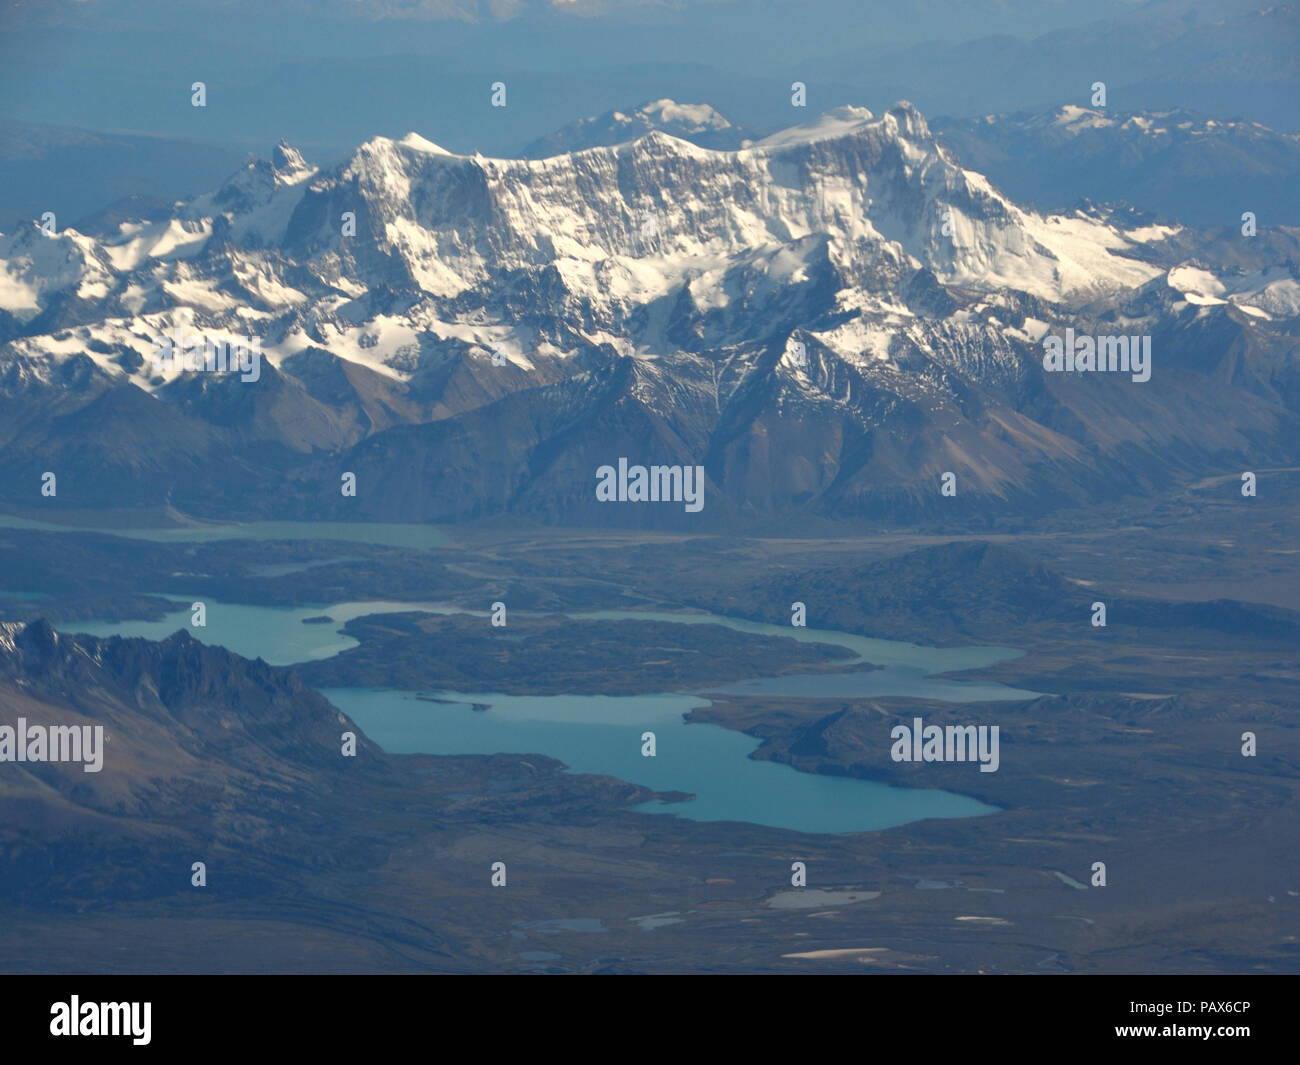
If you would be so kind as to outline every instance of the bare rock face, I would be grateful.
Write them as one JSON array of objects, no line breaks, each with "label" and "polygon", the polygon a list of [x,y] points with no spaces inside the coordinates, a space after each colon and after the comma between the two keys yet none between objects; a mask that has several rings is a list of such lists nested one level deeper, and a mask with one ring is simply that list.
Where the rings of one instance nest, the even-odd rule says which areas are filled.
[{"label": "bare rock face", "polygon": [[[95,730],[102,748],[97,769],[84,761],[6,760],[0,779],[0,799],[12,814],[0,830],[0,849],[8,858],[0,889],[8,900],[37,905],[73,905],[84,893],[107,899],[174,893],[187,885],[191,861],[226,862],[235,894],[255,890],[278,864],[365,862],[375,850],[363,840],[348,842],[354,829],[337,827],[349,803],[366,810],[374,793],[394,782],[386,759],[347,718],[290,672],[201,644],[182,631],[163,641],[59,635],[44,621],[0,624],[0,728]],[[356,734],[356,757],[343,757],[343,732]]]}]

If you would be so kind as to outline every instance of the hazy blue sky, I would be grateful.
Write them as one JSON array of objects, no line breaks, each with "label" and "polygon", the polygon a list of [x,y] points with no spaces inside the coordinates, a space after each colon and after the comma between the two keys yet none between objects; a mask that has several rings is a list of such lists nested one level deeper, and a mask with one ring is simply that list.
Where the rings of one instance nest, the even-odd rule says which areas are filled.
[{"label": "hazy blue sky", "polygon": [[[805,81],[810,111],[853,103],[880,110],[902,97],[931,115],[969,115],[1085,102],[1090,83],[1106,80],[1114,110],[1182,106],[1223,117],[1244,116],[1283,128],[1297,128],[1297,5],[1275,5],[1265,14],[1245,4],[1200,0],[966,0],[958,5],[945,0],[585,0],[557,5],[546,0],[323,0],[9,0],[0,16],[0,119],[199,140],[264,153],[282,136],[320,156],[378,134],[400,135],[412,129],[454,150],[505,153],[576,118],[667,96],[686,102],[708,101],[747,126],[775,128],[790,123],[789,85]],[[490,84],[500,79],[509,85],[509,107],[488,108]],[[191,108],[188,87],[198,79],[208,86],[208,107]]]}]

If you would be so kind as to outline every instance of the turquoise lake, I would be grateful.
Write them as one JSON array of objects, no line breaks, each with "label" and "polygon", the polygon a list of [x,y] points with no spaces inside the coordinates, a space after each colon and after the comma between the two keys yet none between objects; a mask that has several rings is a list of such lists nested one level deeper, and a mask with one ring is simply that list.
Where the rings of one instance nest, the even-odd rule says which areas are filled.
[{"label": "turquoise lake", "polygon": [[[804,773],[781,764],[750,759],[759,740],[715,725],[685,722],[683,714],[708,704],[708,691],[745,695],[784,695],[806,699],[898,695],[972,704],[971,723],[982,723],[975,708],[983,701],[1032,699],[1039,694],[989,682],[953,680],[935,674],[982,667],[1020,655],[1015,649],[994,647],[934,648],[828,630],[800,629],[693,613],[606,611],[573,614],[576,618],[666,620],[689,624],[719,623],[737,631],[837,644],[856,653],[845,665],[866,660],[884,668],[864,673],[815,674],[753,679],[685,693],[649,693],[631,696],[578,695],[524,696],[490,692],[420,692],[342,688],[322,692],[384,749],[394,753],[467,754],[538,753],[560,760],[573,772],[605,774],[657,790],[687,792],[696,798],[678,803],[647,803],[638,809],[704,821],[740,821],[816,833],[870,831],[928,818],[977,816],[996,809],[972,798],[934,789],[892,787],[878,782]],[[460,613],[463,609],[438,602],[352,602],[289,608],[223,604],[207,598],[207,628],[191,629],[188,609],[155,622],[76,623],[68,631],[162,639],[183,627],[198,639],[278,666],[330,657],[356,644],[339,631],[345,621],[368,614],[419,610],[434,613]],[[642,733],[655,732],[657,756],[642,757]],[[890,721],[882,718],[880,743],[888,746]],[[331,623],[305,625],[302,619],[326,615]],[[193,601],[193,596],[175,592],[176,599]]]}]

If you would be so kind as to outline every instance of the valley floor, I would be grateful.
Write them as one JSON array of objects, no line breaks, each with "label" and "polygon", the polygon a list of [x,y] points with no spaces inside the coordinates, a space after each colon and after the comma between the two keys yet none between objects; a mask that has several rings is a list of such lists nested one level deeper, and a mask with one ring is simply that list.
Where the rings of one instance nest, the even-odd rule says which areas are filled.
[{"label": "valley floor", "polygon": [[[1025,702],[954,704],[895,698],[718,697],[692,716],[760,738],[755,756],[815,772],[957,791],[1001,808],[983,817],[917,822],[877,832],[825,836],[635,813],[647,790],[605,777],[574,775],[542,756],[385,756],[392,779],[338,793],[334,835],[313,825],[302,849],[252,886],[188,890],[130,901],[78,886],[37,905],[8,893],[0,913],[0,970],[11,972],[347,971],[1203,973],[1300,972],[1300,719],[1297,708],[1300,560],[1295,503],[1243,500],[1209,483],[1135,513],[1066,516],[1034,530],[955,538],[936,528],[843,538],[725,540],[596,531],[450,529],[451,543],[432,548],[267,544],[249,553],[196,544],[162,562],[149,547],[105,537],[46,537],[8,530],[0,547],[0,588],[28,587],[61,558],[65,618],[103,616],[108,586],[90,572],[112,558],[122,614],[148,615],[170,600],[161,573],[219,601],[303,604],[353,596],[437,599],[480,612],[498,598],[527,613],[636,607],[705,610],[784,624],[794,600],[806,602],[811,626],[942,646],[1001,645],[1027,653],[965,676],[1050,694]],[[1001,766],[992,774],[968,764],[892,762],[888,729],[919,716],[929,723],[991,723],[1002,730]],[[273,578],[251,576],[250,568],[332,554],[350,557]],[[555,643],[556,667],[582,684],[583,648]],[[339,855],[364,836],[380,857],[348,864]],[[1295,498],[1296,473],[1278,474],[1273,499]],[[213,844],[237,865],[237,831]],[[607,681],[608,659],[591,663],[590,688]],[[1090,625],[1092,602],[1107,602],[1107,627]],[[491,887],[490,866],[506,861],[508,885]],[[806,863],[807,887],[791,887],[791,864]],[[0,600],[9,613],[41,611],[41,604]],[[365,823],[348,823],[348,801],[365,810]],[[1242,756],[1244,732],[1254,733],[1257,754]],[[1093,887],[1095,862],[1105,862],[1106,885]]]}]

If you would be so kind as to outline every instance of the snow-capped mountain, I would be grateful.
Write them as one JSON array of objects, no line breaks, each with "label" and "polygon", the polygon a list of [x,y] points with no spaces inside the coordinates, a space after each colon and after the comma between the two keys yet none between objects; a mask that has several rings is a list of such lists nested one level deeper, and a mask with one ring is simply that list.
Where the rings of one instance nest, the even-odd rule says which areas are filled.
[{"label": "snow-capped mountain", "polygon": [[[881,115],[846,107],[732,151],[704,148],[656,129],[637,138],[535,160],[456,155],[417,135],[367,140],[340,166],[318,172],[287,144],[161,220],[125,224],[106,238],[31,226],[0,238],[0,483],[6,503],[36,506],[41,471],[61,469],[59,505],[171,503],[197,513],[446,520],[512,511],[544,519],[679,523],[671,508],[601,508],[594,502],[594,469],[616,459],[704,465],[711,488],[707,516],[906,515],[940,506],[939,473],[956,472],[963,506],[988,515],[1143,487],[1220,464],[1288,458],[1297,447],[1294,324],[1300,305],[1292,233],[1269,230],[1231,253],[1179,226],[1127,226],[1104,209],[1049,216],[1017,205],[937,142],[919,112],[902,102]],[[1153,380],[1044,373],[1042,337],[1065,330],[1152,336]],[[257,341],[263,358],[258,380],[154,365],[156,341],[178,329],[228,343]],[[340,470],[358,474],[358,496],[339,502]]]},{"label": "snow-capped mountain", "polygon": [[708,104],[684,104],[664,98],[627,110],[614,110],[597,117],[581,119],[529,144],[522,153],[525,158],[546,158],[573,151],[618,145],[658,131],[704,148],[732,150],[747,146],[758,138],[756,134],[734,123]]}]

